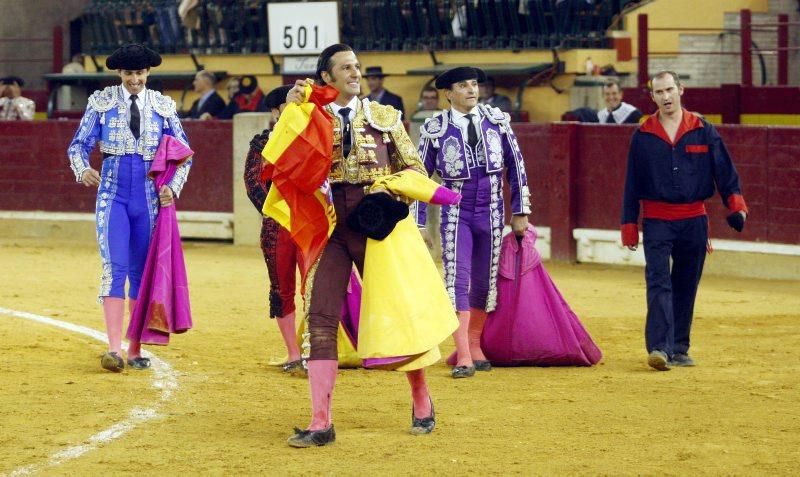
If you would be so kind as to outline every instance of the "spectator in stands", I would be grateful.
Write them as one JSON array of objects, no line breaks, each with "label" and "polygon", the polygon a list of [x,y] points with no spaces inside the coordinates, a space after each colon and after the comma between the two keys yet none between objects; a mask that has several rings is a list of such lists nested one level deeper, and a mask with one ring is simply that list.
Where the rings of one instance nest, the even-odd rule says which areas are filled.
[{"label": "spectator in stands", "polygon": [[26,98],[21,95],[21,86],[24,86],[24,81],[20,78],[16,76],[8,76],[0,79],[0,120],[33,120],[35,112],[35,104],[33,100]]},{"label": "spectator in stands", "polygon": [[748,213],[738,175],[724,142],[713,126],[681,106],[684,89],[676,72],[662,71],[653,76],[650,82],[650,96],[659,108],[633,134],[629,150],[622,208],[621,231],[622,244],[632,250],[636,250],[640,241],[638,223],[640,212],[642,216],[647,304],[645,336],[649,367],[665,372],[674,366],[694,366],[695,362],[689,355],[691,325],[695,301],[707,251],[709,222],[704,202],[712,197],[716,190],[729,210],[728,224],[738,232],[742,232]]},{"label": "spectator in stands", "polygon": [[[82,86],[64,85],[59,88],[57,98],[58,110],[66,110],[81,111],[85,110],[88,98],[86,88]],[[85,58],[83,54],[79,53],[72,56],[71,61],[62,67],[62,73],[69,74],[74,74],[85,73],[84,62]]]},{"label": "spectator in stands", "polygon": [[381,66],[366,67],[364,77],[366,78],[368,87],[370,91],[368,97],[370,101],[374,101],[384,105],[390,105],[401,112],[405,116],[404,111],[403,102],[401,97],[386,90],[383,85],[384,79],[388,75],[383,73]]},{"label": "spectator in stands", "polygon": [[512,111],[512,105],[509,97],[495,93],[495,83],[494,78],[487,76],[485,81],[479,85],[480,103],[498,108],[502,111],[508,113]]},{"label": "spectator in stands", "polygon": [[226,105],[223,99],[216,91],[215,87],[216,79],[213,73],[206,70],[202,70],[197,73],[193,82],[194,89],[200,96],[192,105],[188,113],[183,114],[181,117],[195,119],[211,119],[217,116],[225,109]]},{"label": "spectator in stands", "polygon": [[[230,119],[236,114],[243,112],[265,112],[269,111],[266,104],[265,97],[263,93],[258,86],[256,76],[248,75],[238,78],[238,86],[226,108],[216,117],[219,119]],[[233,86],[229,81],[228,89],[231,94]]]},{"label": "spectator in stands", "polygon": [[622,101],[623,95],[618,79],[613,78],[609,78],[603,86],[603,97],[607,108],[599,110],[597,114],[599,123],[620,124],[638,124],[643,114],[638,109],[631,105]]},{"label": "spectator in stands", "polygon": [[439,103],[439,96],[438,91],[435,87],[431,86],[427,86],[422,92],[421,97],[421,111],[436,111],[440,110]]}]

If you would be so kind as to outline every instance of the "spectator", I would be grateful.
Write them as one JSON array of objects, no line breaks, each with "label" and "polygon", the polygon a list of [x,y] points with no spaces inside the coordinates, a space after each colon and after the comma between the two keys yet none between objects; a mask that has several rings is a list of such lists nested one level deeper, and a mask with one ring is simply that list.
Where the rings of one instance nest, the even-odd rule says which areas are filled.
[{"label": "spectator", "polygon": [[193,82],[194,91],[199,94],[199,98],[195,100],[187,114],[182,115],[182,117],[194,119],[211,119],[221,113],[226,107],[225,103],[221,96],[217,93],[215,87],[216,79],[213,73],[206,70],[202,70],[197,73]]},{"label": "spectator", "polygon": [[440,109],[439,104],[439,97],[438,90],[432,86],[428,86],[423,89],[421,96],[421,111],[437,111]]},{"label": "spectator", "polygon": [[419,132],[420,128],[426,119],[430,118],[442,109],[439,106],[439,94],[437,89],[432,86],[428,86],[423,89],[420,98],[420,103],[421,109],[418,110],[411,116],[409,124],[409,136],[414,144],[418,144],[419,140]]},{"label": "spectator", "polygon": [[[85,87],[79,86],[64,85],[59,88],[57,99],[58,109],[62,110],[82,111],[86,109],[88,99]],[[67,74],[76,74],[85,73],[84,62],[85,58],[83,54],[79,53],[72,56],[71,62],[66,64],[62,69],[62,73]]]},{"label": "spectator", "polygon": [[238,78],[238,87],[232,94],[233,86],[229,81],[228,87],[229,95],[233,94],[229,103],[221,113],[216,117],[219,119],[232,119],[233,116],[241,112],[266,112],[270,110],[266,107],[265,96],[258,86],[256,76],[249,75]]},{"label": "spectator", "polygon": [[618,79],[613,78],[609,78],[603,86],[603,96],[606,108],[598,111],[597,115],[599,123],[622,124],[638,124],[643,114],[638,109],[631,105],[622,101],[623,96]]},{"label": "spectator", "polygon": [[0,79],[0,120],[33,120],[35,112],[35,104],[33,100],[26,98],[21,95],[21,86],[24,86],[24,82],[21,78],[14,76],[8,76]]},{"label": "spectator", "polygon": [[370,91],[368,97],[370,101],[374,101],[384,105],[389,105],[400,111],[405,117],[402,98],[399,96],[390,92],[383,87],[384,79],[388,75],[383,73],[379,65],[374,67],[367,67],[364,76],[366,78],[368,87]]},{"label": "spectator", "polygon": [[487,77],[485,82],[479,84],[480,103],[498,108],[502,111],[508,113],[512,112],[512,105],[510,99],[506,96],[495,93],[495,82],[493,77]]}]

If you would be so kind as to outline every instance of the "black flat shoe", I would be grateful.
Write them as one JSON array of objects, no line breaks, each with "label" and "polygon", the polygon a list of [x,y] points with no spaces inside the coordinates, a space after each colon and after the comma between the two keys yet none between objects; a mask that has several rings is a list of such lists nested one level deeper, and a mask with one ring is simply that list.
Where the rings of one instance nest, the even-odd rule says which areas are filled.
[{"label": "black flat shoe", "polygon": [[492,370],[492,366],[489,360],[475,360],[473,361],[476,371],[490,371]]},{"label": "black flat shoe", "polygon": [[127,360],[127,365],[133,368],[139,370],[147,369],[151,367],[150,359],[142,357],[139,357]]},{"label": "black flat shoe", "polygon": [[466,378],[474,376],[476,370],[475,366],[454,366],[451,371],[451,376],[456,379],[461,378]]},{"label": "black flat shoe", "polygon": [[307,376],[307,370],[302,359],[298,360],[290,361],[282,365],[282,371],[285,373],[290,374],[294,376]]},{"label": "black flat shoe", "polygon": [[114,372],[118,373],[124,371],[125,364],[122,358],[117,352],[105,352],[101,357],[101,366],[105,369]]},{"label": "black flat shoe", "polygon": [[294,428],[295,434],[287,440],[287,444],[292,447],[298,448],[302,448],[318,446],[323,446],[334,443],[336,435],[333,424],[326,429],[316,431],[302,430],[298,428]]},{"label": "black flat shoe", "polygon": [[424,418],[417,418],[414,413],[414,406],[412,402],[412,426],[409,432],[413,435],[420,435],[429,434],[435,429],[435,411],[431,400],[431,415]]}]

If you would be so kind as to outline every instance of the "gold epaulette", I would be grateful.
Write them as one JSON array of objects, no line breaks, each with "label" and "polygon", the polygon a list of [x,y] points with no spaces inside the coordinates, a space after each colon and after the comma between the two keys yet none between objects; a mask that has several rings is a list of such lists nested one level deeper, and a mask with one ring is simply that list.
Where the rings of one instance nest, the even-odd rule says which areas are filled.
[{"label": "gold epaulette", "polygon": [[402,124],[401,119],[402,113],[391,106],[387,105],[383,105],[374,101],[371,101],[367,98],[363,98],[362,103],[367,122],[375,129],[382,132],[390,132]]}]

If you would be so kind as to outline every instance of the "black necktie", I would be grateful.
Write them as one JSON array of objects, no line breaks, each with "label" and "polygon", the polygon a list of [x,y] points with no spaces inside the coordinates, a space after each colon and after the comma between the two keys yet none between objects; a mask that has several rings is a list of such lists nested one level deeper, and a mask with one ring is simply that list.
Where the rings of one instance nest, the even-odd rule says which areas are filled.
[{"label": "black necktie", "polygon": [[608,117],[607,118],[605,122],[608,123],[616,124],[616,121],[613,115],[613,111],[609,111]]},{"label": "black necktie", "polygon": [[474,115],[472,114],[466,114],[465,116],[468,120],[468,144],[470,148],[475,149],[478,143],[478,137],[476,129],[474,123],[472,119]]},{"label": "black necktie", "polygon": [[131,100],[130,123],[129,123],[131,131],[134,137],[138,140],[140,136],[140,111],[137,102],[138,98],[136,94],[132,94],[130,97]]},{"label": "black necktie", "polygon": [[339,110],[339,114],[342,118],[342,143],[343,157],[347,157],[349,155],[352,144],[352,140],[350,128],[350,121],[349,114],[351,109],[346,107]]}]

